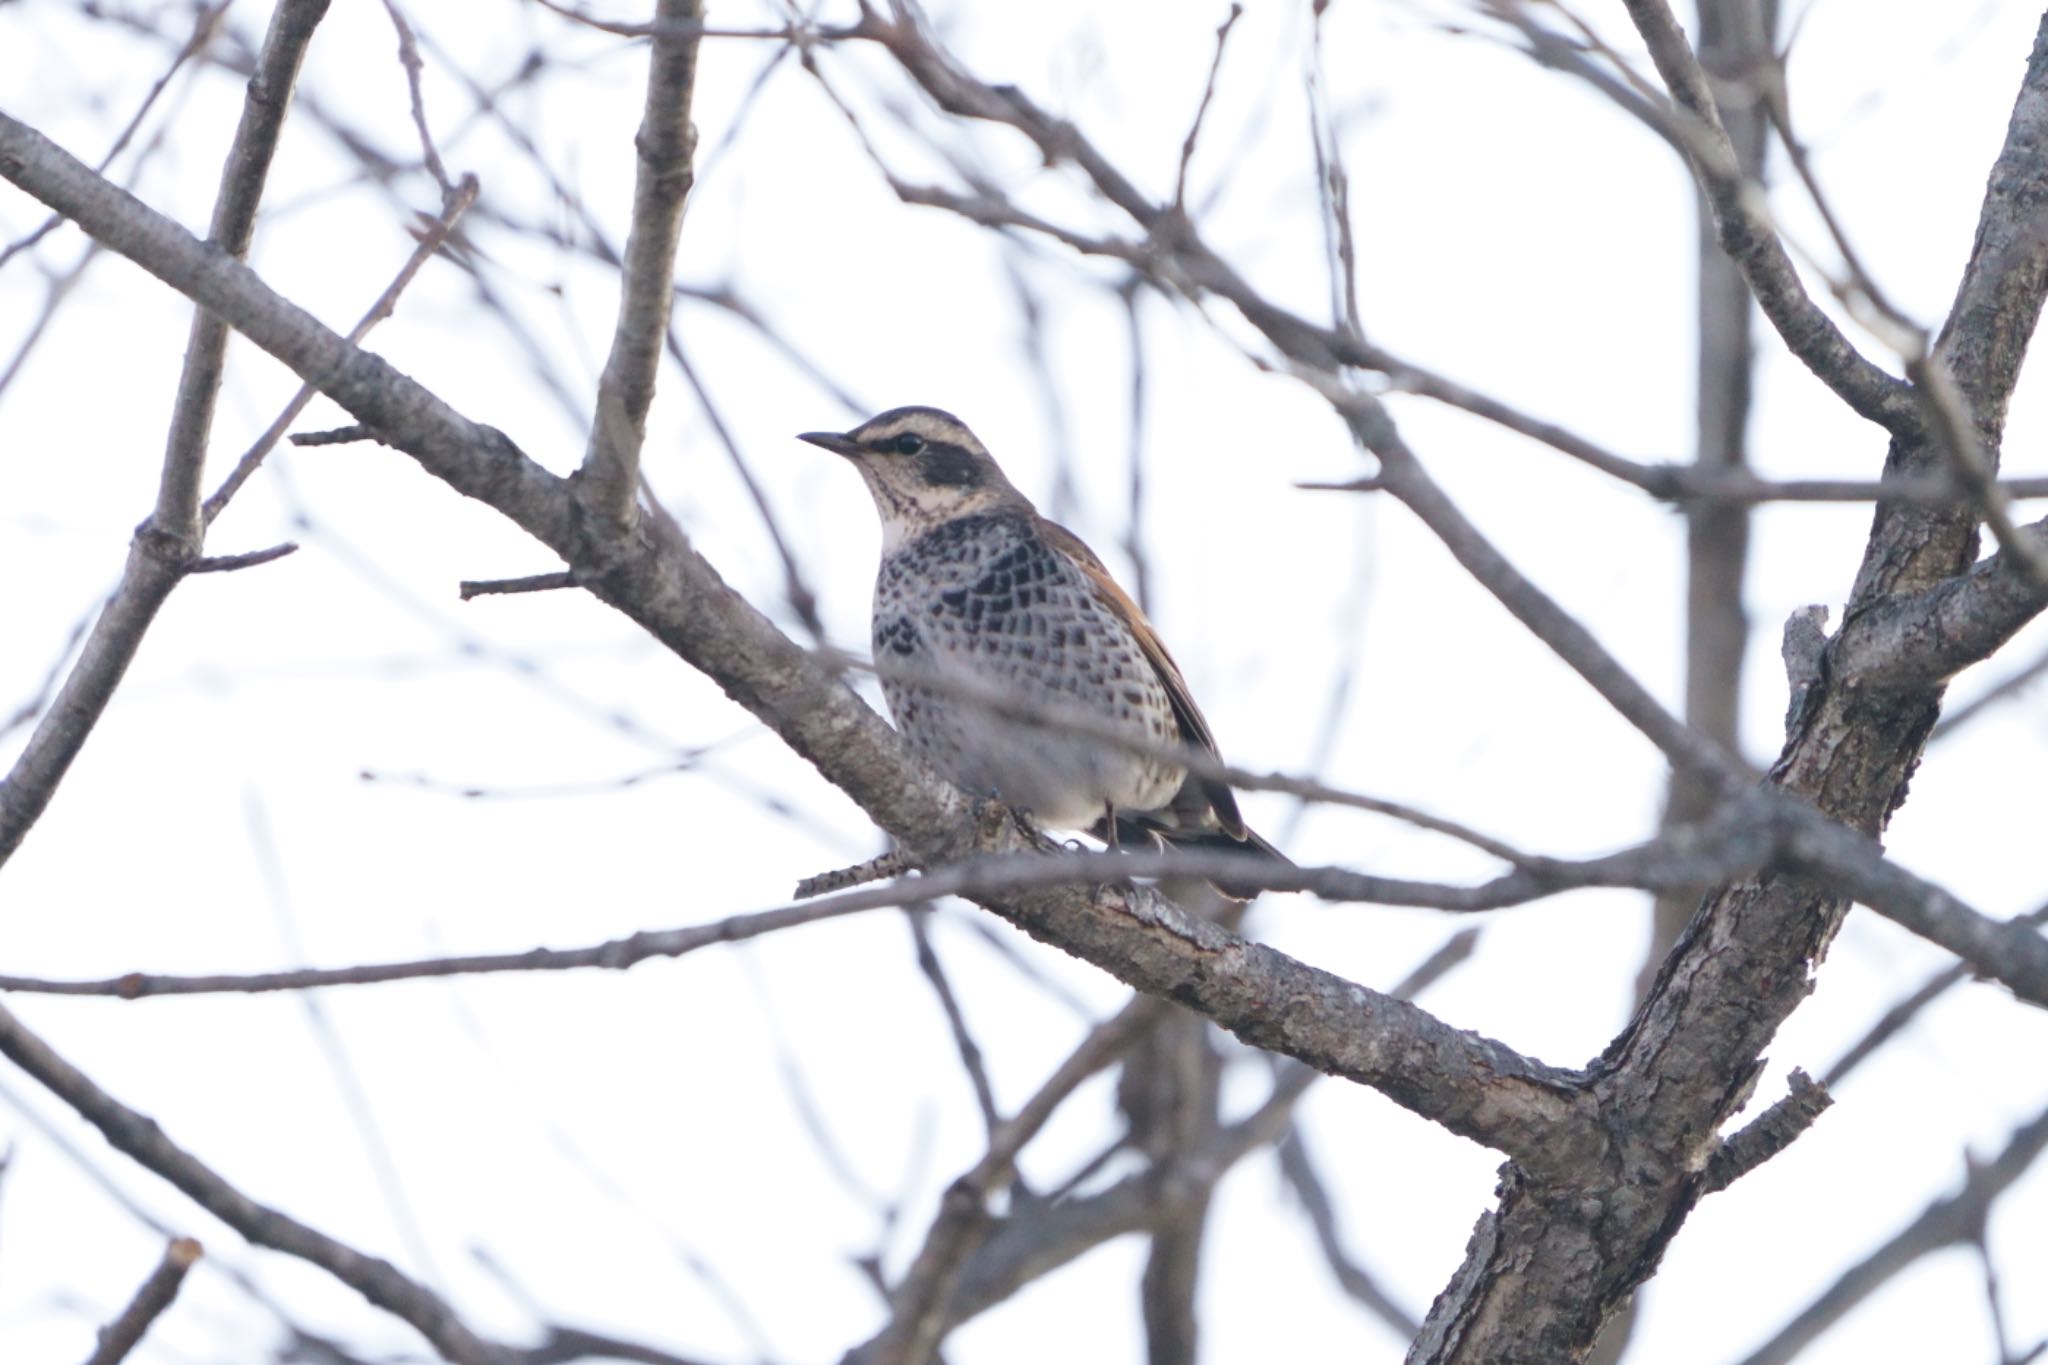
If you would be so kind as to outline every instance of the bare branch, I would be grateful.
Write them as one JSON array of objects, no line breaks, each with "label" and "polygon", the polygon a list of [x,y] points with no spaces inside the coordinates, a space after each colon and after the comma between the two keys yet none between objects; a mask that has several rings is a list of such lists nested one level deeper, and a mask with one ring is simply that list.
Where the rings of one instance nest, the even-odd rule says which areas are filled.
[{"label": "bare branch", "polygon": [[1706,77],[1666,0],[1625,0],[1626,6],[1680,112],[1688,119],[1682,140],[1709,205],[1724,248],[1741,269],[1764,312],[1794,355],[1858,414],[1897,434],[1911,432],[1918,421],[1909,387],[1862,356],[1808,294],[1766,213],[1754,184],[1746,178],[1719,115]]},{"label": "bare branch", "polygon": [[1136,1037],[1155,1022],[1164,1006],[1143,995],[1129,1002],[1117,1015],[1095,1028],[1015,1115],[992,1130],[986,1155],[949,1186],[920,1250],[901,1283],[893,1290],[890,1322],[868,1342],[849,1353],[849,1360],[868,1365],[925,1361],[950,1324],[944,1310],[971,1252],[993,1224],[988,1202],[1015,1178],[1015,1158],[1067,1097],[1086,1079],[1111,1065]]},{"label": "bare branch", "polygon": [[[628,522],[637,488],[640,453],[671,304],[677,245],[686,199],[693,181],[694,130],[689,118],[700,34],[658,32],[652,37],[649,75],[642,124],[634,142],[639,155],[632,216],[621,277],[621,302],[613,342],[600,383],[591,435],[580,472],[589,511],[616,525]],[[660,0],[656,10],[658,23],[693,23],[701,18],[701,0]]]},{"label": "bare branch", "polygon": [[[1918,592],[1888,595],[1847,619],[1828,652],[1832,671],[1858,685],[1891,689],[1913,689],[1937,686],[1964,668],[1987,658],[2048,606],[2048,588],[2033,580],[2028,562],[2002,552],[1980,561],[1966,572]],[[2048,547],[2048,523],[2037,523],[2020,533],[2036,548]]]},{"label": "bare branch", "polygon": [[[242,117],[222,175],[208,242],[236,260],[245,258],[253,236],[255,218],[304,52],[328,7],[327,0],[282,0],[274,13],[257,72],[250,83]],[[196,548],[204,528],[199,518],[199,484],[223,369],[229,327],[225,321],[199,308],[195,313],[169,433],[163,476],[153,521],[155,532]]]},{"label": "bare branch", "polygon": [[[1886,1043],[1899,1034],[1918,1013],[1953,987],[1976,975],[1967,963],[1959,962],[1929,977],[1922,986],[1890,1007],[1858,1042],[1845,1052],[1825,1073],[1821,1083],[1831,1088],[1836,1086]],[[2038,927],[2048,922],[2048,905],[2042,905],[2016,923]]]},{"label": "bare branch", "polygon": [[1308,1151],[1299,1126],[1277,1148],[1282,1173],[1306,1212],[1325,1260],[1343,1291],[1404,1339],[1413,1337],[1421,1325],[1372,1275],[1353,1258],[1344,1246],[1335,1208]]},{"label": "bare branch", "polygon": [[395,0],[382,0],[397,35],[399,58],[406,77],[411,114],[421,145],[422,161],[442,191],[444,201],[453,198],[456,190],[436,146],[425,112],[421,81],[423,65],[412,30]]},{"label": "bare branch", "polygon": [[[1684,506],[1726,504],[1867,502],[1956,508],[1968,505],[1975,499],[1970,487],[1951,477],[1940,476],[1863,479],[1773,479],[1740,470],[1723,470],[1668,463],[1638,463],[1603,452],[1594,466],[1661,500]],[[1987,486],[2004,499],[2048,498],[2048,478],[2032,477],[1996,481]],[[1384,492],[1384,480],[1375,475],[1336,483],[1304,482],[1295,486],[1308,491]],[[1488,405],[1482,415],[1524,435],[1532,419]],[[1570,453],[1583,448],[1573,442],[1558,447]]]},{"label": "bare branch", "polygon": [[1852,829],[1824,820],[1806,820],[1789,837],[1786,853],[1791,862],[1892,921],[1953,953],[1981,975],[2002,982],[2020,998],[2048,1009],[2048,941],[2035,927],[2038,921],[2027,915],[2003,921],[1990,918],[1939,887],[1882,858],[1874,841]]},{"label": "bare branch", "polygon": [[571,589],[582,586],[579,575],[572,571],[556,571],[502,580],[464,580],[459,585],[460,600],[468,601],[480,596],[493,595],[511,595]]},{"label": "bare branch", "polygon": [[[2043,18],[2022,80],[2000,153],[1991,170],[1970,258],[1928,364],[1944,368],[1960,392],[1961,402],[1948,400],[1938,391],[1921,396],[1954,423],[1965,413],[1978,439],[1961,443],[1936,431],[1920,441],[1895,440],[1886,462],[1887,478],[1956,470],[1954,450],[1972,445],[1981,450],[1987,467],[1995,473],[2009,401],[2048,290],[2048,180],[2042,176],[2038,148],[2048,141],[2048,18]],[[1970,568],[1978,555],[1977,518],[1971,508],[1932,510],[1888,506],[1880,508],[1852,594],[1859,603],[1883,593],[1913,593]]]},{"label": "bare branch", "polygon": [[[175,76],[196,55],[203,51],[211,41],[222,17],[233,0],[214,0],[196,13],[190,36],[174,55],[170,65],[145,94],[134,113],[93,169],[103,174],[139,130],[144,120]],[[4,267],[14,255],[34,247],[65,220],[62,215],[52,214],[26,236],[0,249],[0,267]]]},{"label": "bare branch", "polygon": [[1836,1322],[1899,1272],[1930,1253],[1975,1239],[1997,1198],[2029,1169],[2048,1144],[2048,1112],[2044,1112],[2014,1132],[2003,1150],[1988,1163],[1968,1162],[1963,1189],[1928,1206],[1914,1221],[1842,1275],[1823,1295],[1741,1363],[1745,1365],[1786,1365]]},{"label": "bare branch", "polygon": [[[120,584],[88,636],[78,661],[0,787],[0,865],[9,858],[38,819],[101,716],[163,602],[200,555],[204,532],[198,491],[224,360],[229,323],[202,308],[195,312],[170,427],[155,511],[136,533]],[[225,263],[239,264],[251,241],[256,213],[303,52],[327,8],[327,0],[282,0],[273,14],[256,75],[249,84],[240,122],[221,177],[208,246]]]},{"label": "bare branch", "polygon": [[100,1331],[95,1349],[86,1365],[116,1365],[127,1357],[155,1321],[172,1303],[188,1270],[203,1255],[200,1242],[181,1236],[169,1242],[158,1265],[117,1318]]},{"label": "bare branch", "polygon": [[204,556],[192,562],[186,570],[190,574],[232,572],[273,562],[296,552],[300,547],[294,542],[285,542],[262,550],[222,556]]},{"label": "bare branch", "polygon": [[368,1256],[244,1195],[209,1167],[175,1144],[154,1120],[120,1103],[54,1052],[5,1008],[0,1006],[0,1052],[89,1121],[112,1145],[179,1189],[250,1242],[293,1255],[323,1269],[373,1303],[413,1326],[447,1359],[462,1365],[510,1365],[511,1351],[471,1333],[443,1300],[381,1259]]},{"label": "bare branch", "polygon": [[[415,233],[418,243],[406,262],[348,335],[349,342],[359,343],[382,321],[391,316],[401,295],[427,262],[444,246],[478,195],[479,183],[473,175],[465,175],[459,184],[448,187],[440,216],[429,218],[422,213],[423,224]],[[318,390],[312,384],[302,384],[294,397],[237,462],[234,468],[202,506],[202,518],[209,527],[285,434]],[[375,437],[364,427],[354,426],[324,433],[306,433],[291,437],[295,446],[338,444]]]},{"label": "bare branch", "polygon": [[999,1124],[993,1090],[980,1046],[974,1039],[958,1000],[932,942],[929,922],[932,912],[929,901],[906,905],[906,918],[912,931],[918,965],[939,1002],[963,1068],[967,1074],[986,1127],[992,1136]]},{"label": "bare branch", "polygon": [[1588,631],[1510,564],[1434,483],[1399,434],[1382,404],[1372,396],[1318,384],[1362,444],[1380,458],[1386,489],[1411,510],[1479,583],[1674,763],[1727,794],[1747,784],[1747,775],[1725,749],[1671,715]]},{"label": "bare branch", "polygon": [[464,955],[336,968],[304,968],[262,973],[205,975],[157,975],[138,972],[92,981],[54,981],[23,977],[0,977],[0,991],[105,997],[132,1000],[161,996],[231,993],[253,994],[469,975],[587,969],[623,970],[657,957],[679,957],[709,946],[743,941],[778,931],[869,909],[900,905],[920,890],[913,886],[860,893],[664,931],[647,931],[578,949],[534,949],[518,953]]},{"label": "bare branch", "polygon": [[1182,144],[1173,205],[1176,212],[1185,213],[1188,172],[1208,110],[1213,99],[1230,32],[1243,13],[1243,5],[1234,1],[1226,17],[1216,31],[1216,46],[1204,88],[1188,132]]},{"label": "bare branch", "polygon": [[1714,1152],[1702,1176],[1706,1192],[1719,1192],[1786,1149],[1799,1138],[1834,1101],[1824,1085],[1814,1082],[1803,1070],[1793,1069],[1788,1078],[1788,1094],[1731,1137]]}]

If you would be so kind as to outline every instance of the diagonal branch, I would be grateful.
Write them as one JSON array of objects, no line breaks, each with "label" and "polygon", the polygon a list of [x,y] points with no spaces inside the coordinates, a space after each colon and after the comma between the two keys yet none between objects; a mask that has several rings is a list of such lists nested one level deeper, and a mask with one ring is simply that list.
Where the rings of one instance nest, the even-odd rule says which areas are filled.
[{"label": "diagonal branch", "polygon": [[1794,355],[1858,414],[1896,434],[1912,433],[1918,425],[1918,415],[1909,387],[1862,355],[1808,294],[1763,205],[1760,187],[1746,175],[1719,115],[1707,78],[1666,0],[1625,0],[1627,9],[1681,115],[1680,140],[1693,167],[1723,248],[1742,271],[1762,310]]},{"label": "diagonal branch", "polygon": [[321,1267],[372,1302],[412,1325],[447,1359],[463,1365],[499,1365],[511,1358],[508,1349],[475,1336],[437,1295],[381,1259],[364,1254],[243,1194],[209,1167],[173,1142],[152,1119],[120,1103],[53,1051],[4,1007],[0,1006],[0,1053],[86,1118],[117,1148],[173,1185],[253,1244],[274,1248]]},{"label": "diagonal branch", "polygon": [[178,1237],[169,1242],[158,1265],[116,1319],[100,1330],[95,1350],[86,1365],[117,1365],[129,1355],[155,1321],[172,1303],[188,1271],[202,1257],[201,1243],[188,1237]]},{"label": "diagonal branch", "polygon": [[1042,1129],[1062,1102],[1084,1081],[1114,1063],[1127,1046],[1159,1017],[1161,1003],[1141,995],[1091,1032],[1012,1118],[993,1126],[986,1154],[949,1186],[922,1245],[900,1284],[891,1293],[891,1320],[867,1342],[848,1353],[848,1360],[863,1365],[888,1365],[925,1361],[951,1324],[945,1312],[948,1300],[973,1254],[996,1224],[989,1201],[1015,1181],[1015,1162],[1024,1145]]},{"label": "diagonal branch", "polygon": [[[1989,657],[2048,606],[2048,590],[2033,577],[2028,560],[2003,551],[1980,561],[1967,571],[1917,593],[1885,595],[1847,620],[1829,650],[1828,666],[1837,675],[1858,685],[1896,690],[1938,686],[1962,670]],[[2048,547],[2048,525],[2037,523],[2017,531],[2037,552]]]},{"label": "diagonal branch", "polygon": [[2003,1150],[1989,1162],[1969,1161],[1962,1190],[1929,1204],[1910,1224],[1847,1271],[1811,1305],[1743,1361],[1741,1365],[1786,1365],[1834,1324],[1900,1272],[1930,1253],[1976,1239],[1999,1196],[2026,1172],[2048,1146],[2048,1112],[2044,1112],[2014,1132]]},{"label": "diagonal branch", "polygon": [[[199,488],[226,351],[228,323],[200,308],[194,316],[169,431],[155,510],[135,534],[119,585],[89,633],[77,663],[0,786],[0,865],[5,863],[41,815],[106,708],[164,601],[201,556],[205,527],[200,511]],[[271,163],[303,54],[328,6],[328,0],[281,0],[274,14],[255,73],[249,81],[241,119],[222,173],[208,244],[224,260],[238,261],[246,254]]]},{"label": "diagonal branch", "polygon": [[[1799,1002],[1849,902],[1830,871],[1809,863],[1731,880],[1709,897],[1652,983],[1644,1007],[1589,1078],[1610,1126],[1608,1154],[1578,1167],[1541,1171],[1518,1160],[1505,1170],[1499,1208],[1480,1221],[1463,1267],[1437,1302],[1412,1353],[1413,1360],[1577,1359],[1658,1258],[1704,1188],[1698,1176],[1725,1122],[1752,1086],[1762,1049]],[[978,85],[900,7],[876,36],[945,110],[1010,126],[1032,139],[1049,164],[1070,164],[1142,231],[1136,241],[1083,233],[1025,215],[986,191],[974,199],[896,190],[909,201],[934,202],[981,222],[1045,233],[1080,252],[1121,258],[1170,294],[1223,296],[1342,414],[1383,463],[1377,483],[1400,496],[1487,588],[1670,756],[1733,787],[1747,780],[1719,749],[1679,724],[1560,608],[1512,569],[1429,480],[1376,401],[1351,394],[1346,367],[1376,368],[1353,341],[1272,305],[1202,243],[1191,226],[1146,201],[1076,128],[1042,114],[1020,91]],[[1784,793],[1767,796],[1801,836],[1839,824],[1855,834],[1858,866],[1876,860],[1872,841],[1898,803],[1938,706],[1938,693],[1863,689],[1823,678],[1771,777]],[[1854,408],[1895,433],[1890,478],[1934,473],[1914,394],[1856,353],[1812,301],[1727,158],[1708,155],[1706,180],[1718,227],[1789,345]],[[1869,610],[1883,591],[1923,589],[1969,565],[1972,539],[1944,525],[1975,526],[1967,501],[1934,515],[1887,501],[1850,612]],[[2015,293],[1994,311],[2008,325],[1982,367],[1999,413],[2039,304],[2040,273],[2030,269],[2031,251],[1978,250],[1968,271]],[[2037,91],[2048,85],[2048,60],[2037,47],[1985,208],[1986,222],[2018,221],[2042,182]],[[1631,0],[1678,98],[1726,149],[1704,82],[1665,4]],[[1855,889],[1905,908],[1903,891],[1867,875]],[[2035,990],[2031,960],[2015,989]]]},{"label": "diagonal branch", "polygon": [[[184,230],[97,176],[33,130],[0,113],[0,176],[78,221],[93,236],[221,316],[451,487],[496,509],[589,576],[589,589],[706,673],[929,865],[980,853],[1036,851],[1014,828],[982,829],[964,795],[939,781],[852,691],[730,589],[692,548],[653,518],[615,535],[577,514],[569,484],[536,465],[499,432],[470,422],[424,388],[269,290],[247,266],[207,250]],[[1435,1017],[1204,923],[1189,922],[1149,890],[1099,895],[1062,887],[977,897],[1011,922],[1150,993],[1167,995],[1207,1014],[1254,1046],[1280,1051],[1367,1084],[1459,1133],[1516,1153],[1540,1169],[1580,1160],[1603,1140],[1577,1107],[1577,1077],[1521,1057],[1501,1044],[1450,1028]]]}]

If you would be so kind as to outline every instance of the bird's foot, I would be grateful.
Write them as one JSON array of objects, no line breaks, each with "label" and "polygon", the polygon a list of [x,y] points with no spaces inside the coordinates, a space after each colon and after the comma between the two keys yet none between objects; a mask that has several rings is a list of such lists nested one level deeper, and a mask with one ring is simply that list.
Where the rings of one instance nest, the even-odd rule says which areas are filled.
[{"label": "bird's foot", "polygon": [[1058,847],[1031,819],[1027,811],[1005,804],[998,795],[979,796],[974,800],[973,815],[977,844],[985,846],[998,841],[1005,830],[1012,830],[1030,846],[1042,850]]}]

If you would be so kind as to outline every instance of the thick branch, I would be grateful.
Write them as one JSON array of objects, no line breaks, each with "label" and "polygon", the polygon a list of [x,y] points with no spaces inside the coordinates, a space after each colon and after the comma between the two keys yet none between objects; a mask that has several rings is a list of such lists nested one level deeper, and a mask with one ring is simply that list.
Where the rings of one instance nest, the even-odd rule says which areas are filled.
[{"label": "thick branch", "polygon": [[[725,585],[709,564],[654,518],[611,538],[575,515],[568,486],[525,457],[500,433],[468,421],[415,382],[271,292],[247,267],[207,250],[182,229],[111,185],[24,125],[0,113],[0,176],[78,221],[88,233],[223,317],[437,477],[498,510],[590,577],[591,589],[719,683],[928,863],[957,860],[970,852],[1025,851],[1015,829],[977,829],[964,796],[937,780],[848,688]],[[1497,1043],[1449,1028],[1433,1017],[1208,925],[1187,922],[1150,891],[1095,900],[1084,892],[1064,889],[988,897],[985,903],[1028,931],[1102,967],[1137,988],[1187,1003],[1247,1040],[1368,1084],[1461,1134],[1517,1153],[1541,1168],[1577,1160],[1599,1136],[1574,1114],[1574,1076],[1532,1063]]]},{"label": "thick branch", "polygon": [[[1857,685],[1888,689],[1928,689],[1941,685],[1958,672],[1989,657],[2048,605],[2048,592],[2033,579],[2025,562],[2003,552],[1976,563],[1967,573],[1941,580],[1937,585],[1915,594],[1885,596],[1847,621],[1828,650],[1828,665],[1838,676]],[[2048,524],[2036,524],[2021,531],[2035,546],[2048,547]]]},{"label": "thick branch", "polygon": [[[1499,1210],[1482,1221],[1459,1275],[1437,1304],[1412,1354],[1415,1360],[1576,1359],[1656,1260],[1702,1190],[1698,1172],[1753,1082],[1761,1050],[1806,992],[1812,970],[1848,906],[1844,897],[1806,875],[1769,873],[1732,883],[1709,900],[1659,974],[1642,1013],[1610,1050],[1594,1080],[1615,1144],[1611,1165],[1545,1174],[1510,1165]],[[977,199],[897,192],[986,222],[1044,233],[1077,251],[1122,259],[1168,292],[1224,296],[1347,418],[1384,464],[1378,483],[1401,496],[1499,598],[1674,759],[1733,784],[1738,774],[1726,756],[1675,721],[1567,615],[1511,569],[1428,480],[1376,404],[1358,401],[1344,368],[1378,368],[1359,342],[1272,305],[1203,245],[1187,221],[1149,202],[1074,127],[1048,118],[1017,91],[977,85],[899,9],[879,37],[915,79],[949,111],[1010,126],[1031,139],[1049,162],[1071,164],[1142,230],[1136,240],[1079,232],[1024,214],[985,190]],[[1798,806],[1811,806],[1872,837],[1898,802],[1936,709],[1933,695],[1881,695],[1821,681],[1773,775]],[[1911,392],[1857,354],[1807,296],[1737,175],[1710,176],[1719,227],[1788,344],[1861,413],[1924,445]],[[1917,589],[1968,566],[1967,543],[1926,534],[1935,517],[1900,518],[1915,534],[1892,546],[1873,538],[1873,558],[1928,572],[1887,579]],[[1683,38],[1661,4],[1645,0],[1638,12],[1661,20],[1651,39],[1678,94],[1725,144]],[[2016,157],[2030,140],[2024,95],[2009,152],[2037,176],[2043,159]],[[1886,478],[1930,476],[1933,465],[1918,461],[1888,469]],[[1850,611],[1870,608],[1878,591],[1860,580]],[[2034,288],[2024,272],[2005,272],[2023,292]],[[1970,524],[1968,506],[1947,515]],[[1995,267],[1981,254],[1971,271]]]}]

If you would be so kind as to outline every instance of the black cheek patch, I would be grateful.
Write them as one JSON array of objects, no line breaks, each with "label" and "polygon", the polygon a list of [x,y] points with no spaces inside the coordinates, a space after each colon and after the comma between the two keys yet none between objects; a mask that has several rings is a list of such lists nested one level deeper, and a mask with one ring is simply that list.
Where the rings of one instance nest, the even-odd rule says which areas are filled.
[{"label": "black cheek patch", "polygon": [[924,482],[931,485],[957,487],[973,486],[981,481],[980,471],[973,456],[959,447],[947,445],[932,445],[919,458],[919,468]]}]

